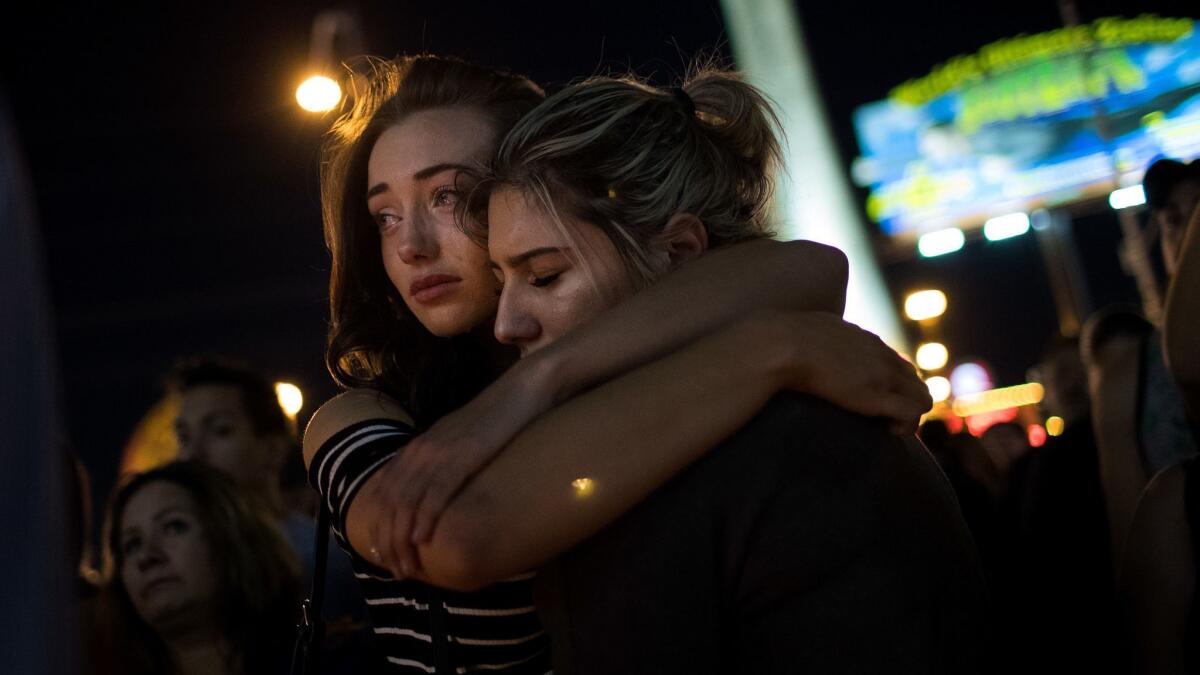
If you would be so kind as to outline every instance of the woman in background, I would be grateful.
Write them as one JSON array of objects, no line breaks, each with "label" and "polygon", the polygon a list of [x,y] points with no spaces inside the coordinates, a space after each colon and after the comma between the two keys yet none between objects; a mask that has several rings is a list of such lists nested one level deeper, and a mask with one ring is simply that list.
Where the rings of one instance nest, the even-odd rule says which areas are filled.
[{"label": "woman in background", "polygon": [[135,476],[118,489],[111,501],[104,539],[109,588],[119,631],[127,639],[116,672],[239,675],[287,672],[299,604],[298,563],[268,516],[252,507],[222,473],[194,462],[177,462]]}]

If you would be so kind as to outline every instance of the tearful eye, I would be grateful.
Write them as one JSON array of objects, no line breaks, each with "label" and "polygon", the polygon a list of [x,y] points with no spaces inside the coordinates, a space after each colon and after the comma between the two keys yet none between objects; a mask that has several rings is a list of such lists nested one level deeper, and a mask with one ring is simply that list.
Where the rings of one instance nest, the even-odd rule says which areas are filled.
[{"label": "tearful eye", "polygon": [[380,232],[392,229],[398,225],[400,221],[400,218],[394,214],[381,212],[373,215],[373,218]]},{"label": "tearful eye", "polygon": [[449,186],[445,186],[435,189],[433,202],[435,207],[452,206],[456,205],[459,200],[459,192],[455,187]]}]

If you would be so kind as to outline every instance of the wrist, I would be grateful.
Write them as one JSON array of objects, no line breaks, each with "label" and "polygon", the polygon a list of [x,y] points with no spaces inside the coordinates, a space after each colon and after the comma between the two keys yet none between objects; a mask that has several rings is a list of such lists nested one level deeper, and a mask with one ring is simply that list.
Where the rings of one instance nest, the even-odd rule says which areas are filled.
[{"label": "wrist", "polygon": [[747,358],[747,366],[757,370],[760,376],[777,392],[784,389],[806,391],[813,374],[812,353],[804,330],[808,323],[800,318],[809,313],[771,310],[761,310],[749,316],[744,322],[744,337],[739,349]]}]

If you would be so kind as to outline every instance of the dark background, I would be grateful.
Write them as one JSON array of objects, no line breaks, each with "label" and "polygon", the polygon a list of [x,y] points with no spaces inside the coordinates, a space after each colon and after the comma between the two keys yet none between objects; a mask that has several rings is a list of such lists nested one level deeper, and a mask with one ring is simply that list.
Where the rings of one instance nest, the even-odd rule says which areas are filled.
[{"label": "dark background", "polygon": [[[245,2],[229,8],[161,3],[138,8],[38,8],[5,13],[5,42],[0,47],[0,89],[11,107],[34,184],[56,321],[68,440],[90,468],[100,495],[112,484],[120,452],[136,422],[161,394],[161,375],[178,356],[202,352],[235,356],[300,385],[307,396],[302,418],[335,390],[323,366],[328,260],[321,236],[316,163],[321,137],[331,118],[303,113],[292,95],[307,65],[311,25],[316,12],[336,6],[307,2]],[[684,71],[691,56],[701,51],[731,57],[719,4],[711,1],[559,2],[356,3],[364,25],[365,52],[385,56],[423,51],[451,54],[528,74],[551,89],[583,75],[630,69],[668,85]],[[1061,26],[1057,2],[982,0],[969,3],[800,2],[801,21],[845,166],[857,153],[849,116],[856,105],[883,98],[893,85],[927,72],[934,64],[1000,38]],[[942,333],[956,358],[972,354],[992,362],[1001,384],[1019,383],[1056,327],[1054,308],[1035,239],[1028,236],[1005,242],[969,244],[965,251],[933,261],[887,255],[884,270],[894,296],[926,283],[945,289],[951,302]],[[1116,261],[1117,226],[1111,211],[1077,221],[1074,230],[1096,305],[1137,297]],[[1153,12],[1166,16],[1196,16],[1196,6],[1179,2],[1081,2],[1082,19]]]}]

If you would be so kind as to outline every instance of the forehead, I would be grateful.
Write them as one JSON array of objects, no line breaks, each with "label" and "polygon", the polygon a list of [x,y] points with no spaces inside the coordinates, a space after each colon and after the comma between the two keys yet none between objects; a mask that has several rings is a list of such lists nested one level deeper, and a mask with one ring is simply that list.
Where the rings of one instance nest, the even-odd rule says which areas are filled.
[{"label": "forehead", "polygon": [[399,123],[385,130],[373,146],[368,163],[368,176],[371,183],[407,178],[427,167],[441,163],[457,163],[486,162],[495,137],[490,121],[484,113],[471,108],[452,107],[426,110],[410,114]]},{"label": "forehead", "polygon": [[539,247],[552,247],[567,248],[570,244],[561,228],[556,225],[545,211],[534,204],[526,194],[516,189],[501,189],[491,195],[488,205],[488,240],[489,252],[496,263],[503,263],[505,258]]},{"label": "forehead", "polygon": [[168,509],[176,509],[192,513],[196,513],[196,504],[188,491],[175,483],[165,480],[156,480],[141,487],[126,503],[122,519],[126,525],[152,520],[158,513]]},{"label": "forehead", "polygon": [[220,412],[225,413],[245,413],[245,401],[241,390],[234,385],[213,383],[198,385],[187,389],[179,394],[179,418],[201,417],[208,414]]}]

